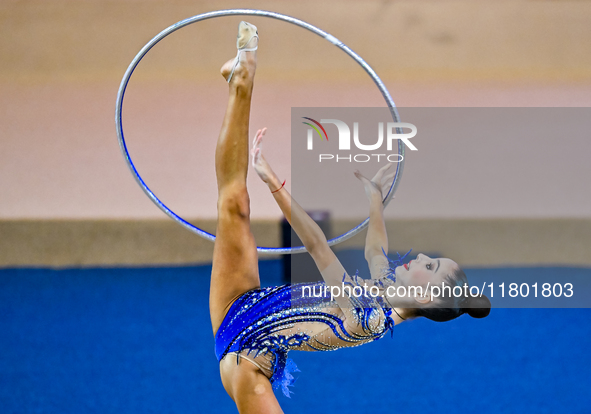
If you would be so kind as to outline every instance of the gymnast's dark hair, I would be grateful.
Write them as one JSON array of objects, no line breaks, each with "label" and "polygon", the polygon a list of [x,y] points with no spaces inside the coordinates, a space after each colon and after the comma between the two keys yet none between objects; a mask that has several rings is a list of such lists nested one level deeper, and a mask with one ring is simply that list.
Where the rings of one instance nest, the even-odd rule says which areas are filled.
[{"label": "gymnast's dark hair", "polygon": [[[415,316],[422,316],[428,319],[438,322],[445,322],[456,318],[465,313],[475,318],[483,318],[489,315],[491,306],[490,300],[485,295],[473,297],[469,295],[467,296],[455,297],[452,295],[443,295],[433,301],[431,306],[416,309]],[[457,286],[463,287],[468,284],[467,278],[463,270],[458,268],[455,272],[445,278],[443,282],[452,289]]]}]

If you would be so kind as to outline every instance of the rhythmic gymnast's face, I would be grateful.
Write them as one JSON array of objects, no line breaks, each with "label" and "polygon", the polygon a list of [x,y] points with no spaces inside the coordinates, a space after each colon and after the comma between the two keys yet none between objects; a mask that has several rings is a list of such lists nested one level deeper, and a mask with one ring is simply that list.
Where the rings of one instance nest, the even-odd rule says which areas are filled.
[{"label": "rhythmic gymnast's face", "polygon": [[437,285],[441,286],[441,284],[447,276],[452,274],[459,266],[452,259],[442,258],[433,259],[423,254],[419,254],[416,259],[403,266],[396,267],[395,275],[400,284],[404,286],[422,286],[424,289],[428,284],[432,286]]}]

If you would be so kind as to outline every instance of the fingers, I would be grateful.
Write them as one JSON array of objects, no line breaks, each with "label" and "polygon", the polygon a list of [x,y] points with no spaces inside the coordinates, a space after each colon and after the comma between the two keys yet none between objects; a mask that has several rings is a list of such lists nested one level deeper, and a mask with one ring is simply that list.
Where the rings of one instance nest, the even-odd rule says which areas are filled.
[{"label": "fingers", "polygon": [[386,165],[379,169],[378,173],[382,173],[382,174],[389,169],[392,165],[392,163],[387,163]]},{"label": "fingers", "polygon": [[256,133],[253,140],[253,146],[255,146],[257,142],[258,138],[261,133],[262,130],[260,128]]},{"label": "fingers", "polygon": [[[391,174],[385,177],[383,176],[386,171],[392,166],[392,163],[389,163],[379,169],[375,175],[370,181],[380,184],[384,182],[387,178],[388,177],[392,178],[395,174]],[[357,169],[354,174],[359,178],[360,173]]]},{"label": "fingers", "polygon": [[261,151],[259,147],[253,151],[252,152],[252,166],[255,167],[255,170],[260,167],[262,167],[267,164],[266,163],[263,156]]},{"label": "fingers", "polygon": [[266,132],[266,128],[258,129],[253,140],[253,145],[250,153],[252,157],[252,162],[253,168],[259,161],[261,156],[262,146],[262,138]]},{"label": "fingers", "polygon": [[[252,165],[255,169],[259,168],[263,168],[266,163],[262,154],[263,144],[263,138],[267,130],[267,127],[257,130],[253,141],[253,145],[250,153],[252,157]],[[257,171],[260,176],[260,173],[257,169]]]},{"label": "fingers", "polygon": [[381,183],[383,174],[390,168],[392,164],[391,163],[387,163],[387,164],[378,170],[378,171],[372,179],[371,181],[377,183]]},{"label": "fingers", "polygon": [[251,150],[252,162],[252,166],[255,167],[258,161],[260,150],[259,148],[254,148]]},{"label": "fingers", "polygon": [[254,150],[259,146],[257,145],[259,137],[261,130],[258,130],[257,133],[256,133],[252,143],[252,147],[250,153],[252,155],[254,155]]},{"label": "fingers", "polygon": [[253,166],[255,162],[254,156],[257,149],[260,153],[260,150],[262,150],[262,138],[266,129],[260,130],[262,129],[259,129],[256,134],[254,138],[252,147],[251,152],[250,152],[253,157]]},{"label": "fingers", "polygon": [[362,175],[359,170],[355,170],[354,173],[355,176],[365,184],[369,182],[369,179]]},{"label": "fingers", "polygon": [[267,130],[266,126],[265,128],[257,130],[257,132],[253,140],[253,146],[255,146],[259,143],[262,142],[262,139],[265,134]]},{"label": "fingers", "polygon": [[258,137],[261,132],[261,129],[258,129],[256,133],[253,140],[253,144],[255,143]]},{"label": "fingers", "polygon": [[395,177],[396,173],[395,172],[390,174],[389,174],[383,177],[381,183],[382,186],[385,186],[386,183],[388,183]]}]

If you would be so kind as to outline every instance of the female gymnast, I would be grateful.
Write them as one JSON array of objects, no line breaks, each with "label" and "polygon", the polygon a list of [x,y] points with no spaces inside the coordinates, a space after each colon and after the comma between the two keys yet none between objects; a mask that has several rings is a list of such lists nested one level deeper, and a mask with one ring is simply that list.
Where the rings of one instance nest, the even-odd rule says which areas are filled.
[{"label": "female gymnast", "polygon": [[[258,43],[257,27],[241,21],[237,40],[238,54],[220,69],[229,84],[229,100],[216,148],[215,162],[218,190],[218,218],[212,268],[210,295],[210,313],[223,385],[241,413],[282,413],[272,388],[282,390],[287,396],[296,366],[287,356],[288,350],[319,351],[360,345],[381,338],[396,325],[406,320],[422,316],[437,321],[447,321],[466,313],[474,317],[488,316],[490,303],[486,297],[448,296],[433,298],[425,288],[428,283],[453,287],[467,285],[466,276],[454,261],[445,258],[433,259],[421,254],[408,264],[392,267],[387,259],[388,243],[383,215],[382,190],[392,177],[383,166],[371,180],[356,172],[357,178],[361,180],[370,204],[370,220],[366,237],[365,256],[370,269],[371,279],[365,280],[349,276],[327,243],[326,237],[318,226],[293,199],[262,155],[262,143],[266,129],[257,131],[251,152],[254,169],[268,187],[285,216],[314,260],[325,282],[260,288],[256,245],[250,229],[249,202],[246,181],[249,158],[249,118]],[[388,287],[414,288],[414,293],[402,297],[386,294]],[[324,287],[342,287],[343,294],[333,297],[325,293],[317,297]],[[363,295],[351,294],[356,291],[365,290]]]}]

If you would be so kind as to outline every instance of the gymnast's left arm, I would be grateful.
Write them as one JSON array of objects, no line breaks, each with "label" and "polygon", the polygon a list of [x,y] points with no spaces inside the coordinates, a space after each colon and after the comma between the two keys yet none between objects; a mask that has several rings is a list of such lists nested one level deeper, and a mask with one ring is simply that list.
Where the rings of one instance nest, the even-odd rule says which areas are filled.
[{"label": "gymnast's left arm", "polygon": [[[314,222],[300,205],[293,199],[291,195],[284,187],[284,182],[281,182],[266,160],[262,153],[262,147],[263,137],[266,132],[266,128],[258,131],[254,139],[253,146],[251,151],[252,161],[252,165],[262,181],[266,183],[286,218],[314,260],[320,272],[334,262],[339,261],[328,245],[326,237],[318,225]],[[324,279],[329,285],[342,283],[342,272],[339,278],[330,276],[329,280]]]}]

